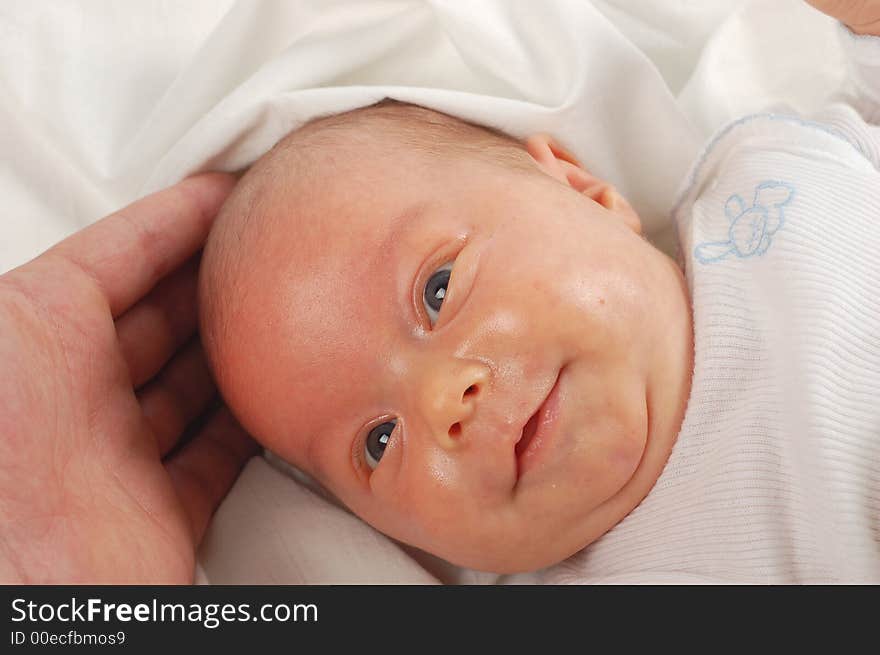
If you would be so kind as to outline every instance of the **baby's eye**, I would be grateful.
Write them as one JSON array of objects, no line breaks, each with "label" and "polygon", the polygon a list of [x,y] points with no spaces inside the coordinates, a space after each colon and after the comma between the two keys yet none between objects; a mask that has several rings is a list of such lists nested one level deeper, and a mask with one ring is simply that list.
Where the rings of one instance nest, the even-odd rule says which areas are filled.
[{"label": "baby's eye", "polygon": [[367,462],[371,469],[375,469],[379,462],[389,441],[396,424],[396,420],[387,421],[371,429],[366,439],[364,448]]},{"label": "baby's eye", "polygon": [[428,279],[424,290],[423,297],[424,305],[429,317],[432,327],[436,322],[444,299],[447,293],[447,289],[453,264],[452,262],[448,262],[436,270]]}]

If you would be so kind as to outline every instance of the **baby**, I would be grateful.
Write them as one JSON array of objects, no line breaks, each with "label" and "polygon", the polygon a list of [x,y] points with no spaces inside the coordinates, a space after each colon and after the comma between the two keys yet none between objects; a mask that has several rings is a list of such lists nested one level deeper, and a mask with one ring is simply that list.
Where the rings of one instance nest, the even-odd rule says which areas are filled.
[{"label": "baby", "polygon": [[880,265],[880,129],[864,121],[880,114],[880,37],[843,37],[864,89],[854,108],[839,103],[814,121],[775,113],[746,117],[720,132],[697,162],[674,210],[681,252],[677,263],[642,238],[638,215],[610,184],[590,174],[551,136],[513,137],[420,107],[390,101],[314,121],[284,138],[246,173],[225,205],[203,253],[200,289],[202,340],[224,399],[244,426],[266,447],[308,473],[363,519],[390,536],[467,567],[502,573],[547,568],[546,582],[708,580],[780,582],[880,581]]}]

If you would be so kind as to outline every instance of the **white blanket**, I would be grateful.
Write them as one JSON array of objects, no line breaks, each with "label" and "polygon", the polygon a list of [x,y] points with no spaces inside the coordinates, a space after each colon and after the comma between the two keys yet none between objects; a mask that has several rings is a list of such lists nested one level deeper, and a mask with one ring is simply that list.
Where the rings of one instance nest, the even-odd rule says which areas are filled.
[{"label": "white blanket", "polygon": [[[417,103],[524,136],[537,131],[552,132],[597,174],[614,182],[640,212],[649,234],[665,247],[669,246],[668,212],[687,167],[705,138],[727,120],[783,100],[807,112],[840,86],[843,65],[831,22],[797,0],[675,2],[626,0],[467,0],[232,0],[140,3],[7,0],[0,7],[0,188],[5,204],[0,230],[0,273],[24,262],[56,241],[127,202],[203,169],[237,170],[250,164],[282,136],[315,115],[346,110],[388,97]],[[495,581],[497,577],[459,569],[397,546],[260,460],[252,462],[217,514],[201,554],[200,581],[225,582]],[[499,581],[527,581],[528,575]]]}]

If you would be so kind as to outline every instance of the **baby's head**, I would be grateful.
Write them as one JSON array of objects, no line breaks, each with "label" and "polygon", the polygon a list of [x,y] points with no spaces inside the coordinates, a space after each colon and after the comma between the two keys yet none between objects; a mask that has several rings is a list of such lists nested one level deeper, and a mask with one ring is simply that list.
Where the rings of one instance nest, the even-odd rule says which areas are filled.
[{"label": "baby's head", "polygon": [[520,143],[509,137],[417,106],[387,102],[315,121],[285,138],[246,173],[223,208],[203,254],[200,290],[202,339],[221,392],[238,419],[263,445],[310,474],[363,519],[390,536],[467,567],[500,572],[532,570],[566,558],[614,526],[644,498],[663,469],[681,422],[690,382],[690,314],[682,274],[672,261],[641,237],[637,214],[609,185],[590,175],[550,137],[539,135]]}]

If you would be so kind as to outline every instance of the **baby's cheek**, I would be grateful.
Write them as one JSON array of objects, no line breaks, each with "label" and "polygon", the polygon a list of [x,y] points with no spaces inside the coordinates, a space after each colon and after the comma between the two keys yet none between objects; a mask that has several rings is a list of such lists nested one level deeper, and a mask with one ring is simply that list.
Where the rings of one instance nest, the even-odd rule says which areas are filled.
[{"label": "baby's cheek", "polygon": [[632,477],[639,465],[646,445],[646,432],[637,422],[621,421],[619,417],[607,416],[602,421],[598,421],[588,428],[584,446],[580,453],[581,459],[587,469],[584,477],[588,480],[594,506],[598,505],[617,494]]},{"label": "baby's cheek", "polygon": [[435,525],[447,524],[456,520],[455,512],[458,503],[452,502],[461,483],[457,478],[455,468],[443,459],[447,457],[443,452],[434,453],[433,457],[419,457],[420,453],[414,453],[399,464],[392,480],[390,475],[387,484],[377,489],[374,497],[382,513],[412,538],[423,538],[426,530]]},{"label": "baby's cheek", "polygon": [[644,453],[646,442],[646,435],[644,430],[629,429],[621,431],[610,450],[606,463],[617,479],[628,481],[636,471]]},{"label": "baby's cheek", "polygon": [[392,501],[386,506],[400,529],[408,535],[409,541],[426,547],[426,544],[459,543],[464,536],[468,536],[468,540],[479,540],[479,532],[486,527],[486,508],[492,498],[487,497],[479,482],[479,478],[462,466],[461,453],[450,454],[437,452],[430,457],[424,457],[411,467],[401,485],[394,489]]}]

